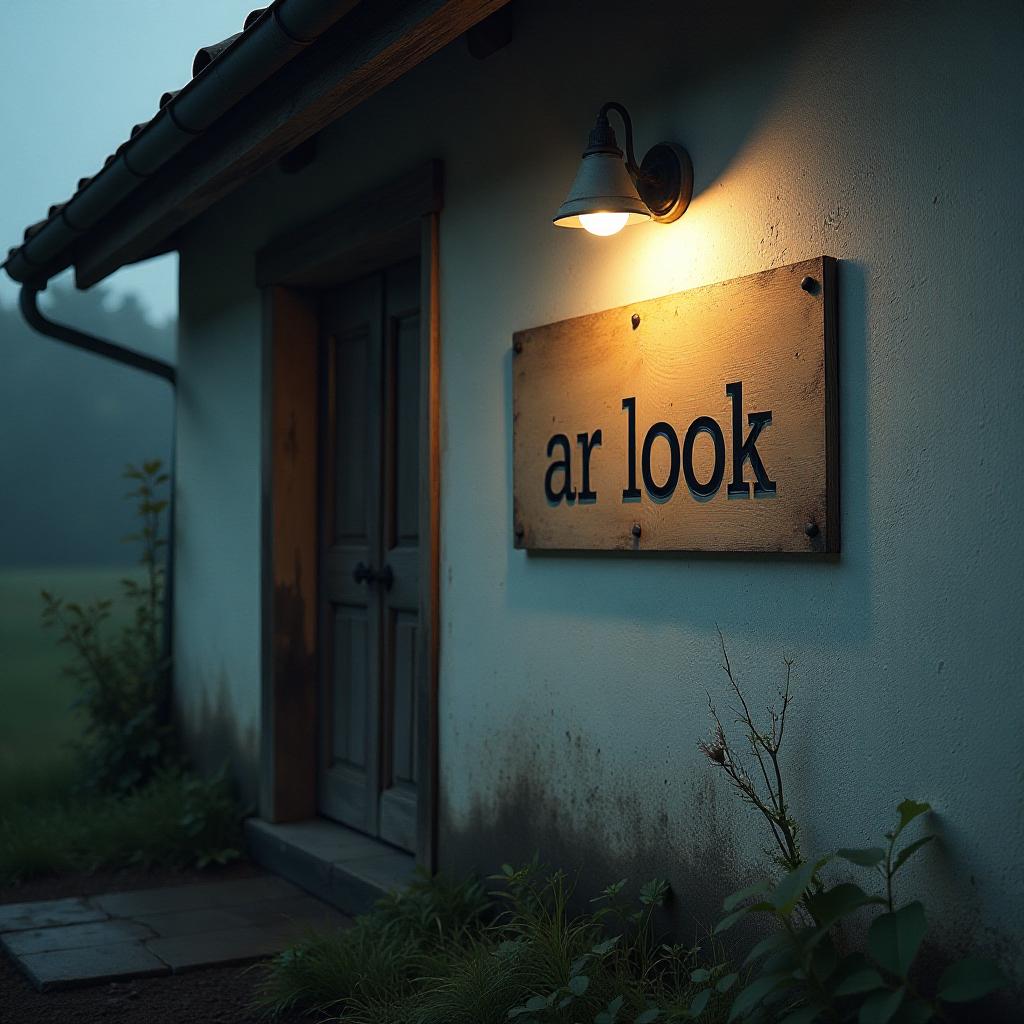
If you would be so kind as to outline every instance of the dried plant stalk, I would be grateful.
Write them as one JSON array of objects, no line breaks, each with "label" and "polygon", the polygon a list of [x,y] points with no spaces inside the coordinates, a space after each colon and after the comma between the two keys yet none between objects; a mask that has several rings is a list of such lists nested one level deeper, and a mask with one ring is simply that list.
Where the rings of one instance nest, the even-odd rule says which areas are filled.
[{"label": "dried plant stalk", "polygon": [[699,742],[699,748],[713,764],[725,773],[730,784],[744,801],[755,807],[768,822],[777,850],[769,849],[768,853],[782,866],[791,871],[803,862],[798,839],[798,828],[786,805],[779,753],[784,737],[787,713],[791,700],[791,675],[794,661],[783,658],[786,671],[784,688],[779,692],[780,706],[768,706],[769,728],[763,732],[755,724],[746,699],[733,672],[722,631],[717,629],[723,660],[722,667],[727,676],[730,690],[739,705],[728,709],[735,714],[735,723],[741,726],[752,756],[748,768],[734,752],[713,700],[708,691],[708,704],[714,725],[711,739]]}]

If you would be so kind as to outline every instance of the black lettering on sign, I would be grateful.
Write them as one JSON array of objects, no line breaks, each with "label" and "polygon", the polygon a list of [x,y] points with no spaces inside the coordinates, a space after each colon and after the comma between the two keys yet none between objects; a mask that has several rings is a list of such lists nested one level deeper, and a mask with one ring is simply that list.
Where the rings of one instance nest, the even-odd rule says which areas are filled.
[{"label": "black lettering on sign", "polygon": [[[725,465],[725,445],[724,438],[720,425],[710,416],[699,416],[691,423],[684,438],[683,449],[683,470],[687,485],[694,498],[704,501],[709,500],[718,490],[724,477]],[[699,433],[706,433],[711,437],[714,448],[714,464],[711,476],[705,483],[698,482],[693,467],[693,447]]]},{"label": "black lettering on sign", "polygon": [[627,487],[622,493],[622,501],[627,502],[639,501],[642,493],[637,486],[636,475],[636,426],[635,397],[627,397],[622,400],[622,408],[627,411],[628,421],[627,455],[628,481]]},{"label": "black lettering on sign", "polygon": [[742,382],[734,382],[726,385],[725,391],[732,401],[733,456],[733,476],[727,490],[729,497],[749,497],[750,485],[744,481],[744,464],[749,461],[756,477],[753,494],[755,498],[775,496],[777,483],[770,479],[756,447],[757,440],[763,429],[772,422],[772,411],[749,413],[748,420],[751,430],[741,445],[742,428]]},{"label": "black lettering on sign", "polygon": [[[669,500],[674,492],[678,482],[680,463],[680,452],[678,440],[674,428],[664,421],[659,421],[652,425],[647,432],[642,449],[642,473],[645,487],[654,501],[663,502]],[[651,453],[654,441],[660,436],[664,438],[669,445],[670,467],[665,481],[659,485],[654,481],[651,469]]]},{"label": "black lettering on sign", "polygon": [[600,445],[602,441],[602,432],[599,428],[591,435],[584,433],[577,434],[577,441],[582,450],[582,488],[579,494],[579,500],[583,503],[592,503],[597,501],[597,492],[590,489],[590,460],[593,448]]},{"label": "black lettering on sign", "polygon": [[[560,433],[552,436],[547,444],[547,454],[549,458],[553,455],[556,446],[562,446],[563,458],[557,459],[551,463],[546,471],[544,484],[546,499],[553,505],[559,504],[563,498],[570,503],[575,499],[576,493],[572,486],[571,465],[571,449],[569,440],[566,435]],[[559,471],[562,475],[562,484],[559,490],[555,490],[552,484],[553,477]]]}]

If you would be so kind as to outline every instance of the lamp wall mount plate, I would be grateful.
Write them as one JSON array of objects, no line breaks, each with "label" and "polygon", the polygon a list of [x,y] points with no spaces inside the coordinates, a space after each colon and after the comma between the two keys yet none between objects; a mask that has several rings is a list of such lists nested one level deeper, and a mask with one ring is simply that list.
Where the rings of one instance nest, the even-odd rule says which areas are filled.
[{"label": "lamp wall mount plate", "polygon": [[688,152],[680,145],[669,142],[661,142],[650,148],[642,160],[637,179],[637,188],[641,198],[650,210],[652,219],[661,223],[670,223],[680,218],[687,208],[692,197],[693,185],[693,166]]}]

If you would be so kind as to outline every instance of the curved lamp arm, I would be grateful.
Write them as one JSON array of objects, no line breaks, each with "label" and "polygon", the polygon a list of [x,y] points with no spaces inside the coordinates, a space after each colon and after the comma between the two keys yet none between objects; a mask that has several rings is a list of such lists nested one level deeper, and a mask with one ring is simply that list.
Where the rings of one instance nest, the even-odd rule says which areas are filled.
[{"label": "curved lamp arm", "polygon": [[632,123],[628,110],[621,103],[610,101],[603,104],[599,111],[597,121],[597,128],[610,128],[607,115],[610,110],[618,113],[623,123],[625,131],[625,165],[634,181],[640,176],[640,170],[635,159]]}]

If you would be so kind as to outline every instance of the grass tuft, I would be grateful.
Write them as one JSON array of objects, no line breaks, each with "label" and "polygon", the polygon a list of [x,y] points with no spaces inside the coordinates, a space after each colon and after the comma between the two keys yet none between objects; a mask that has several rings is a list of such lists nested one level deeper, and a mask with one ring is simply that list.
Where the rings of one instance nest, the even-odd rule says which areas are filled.
[{"label": "grass tuft", "polygon": [[[505,867],[500,890],[487,895],[477,881],[458,884],[421,877],[408,891],[391,895],[347,930],[312,936],[271,961],[260,990],[260,1007],[271,1017],[300,1007],[340,1024],[506,1024],[510,1019],[557,1024],[606,1019],[625,1024],[646,1013],[651,1020],[682,1019],[701,988],[690,976],[698,965],[698,950],[659,944],[653,937],[652,916],[667,890],[657,882],[642,890],[639,909],[621,900],[622,882],[608,888],[585,914],[572,914],[573,888],[561,871],[545,876],[536,864],[517,870]],[[709,992],[703,1021],[724,1021],[724,1001]],[[724,970],[724,963],[710,963],[697,975],[705,980]]]}]

